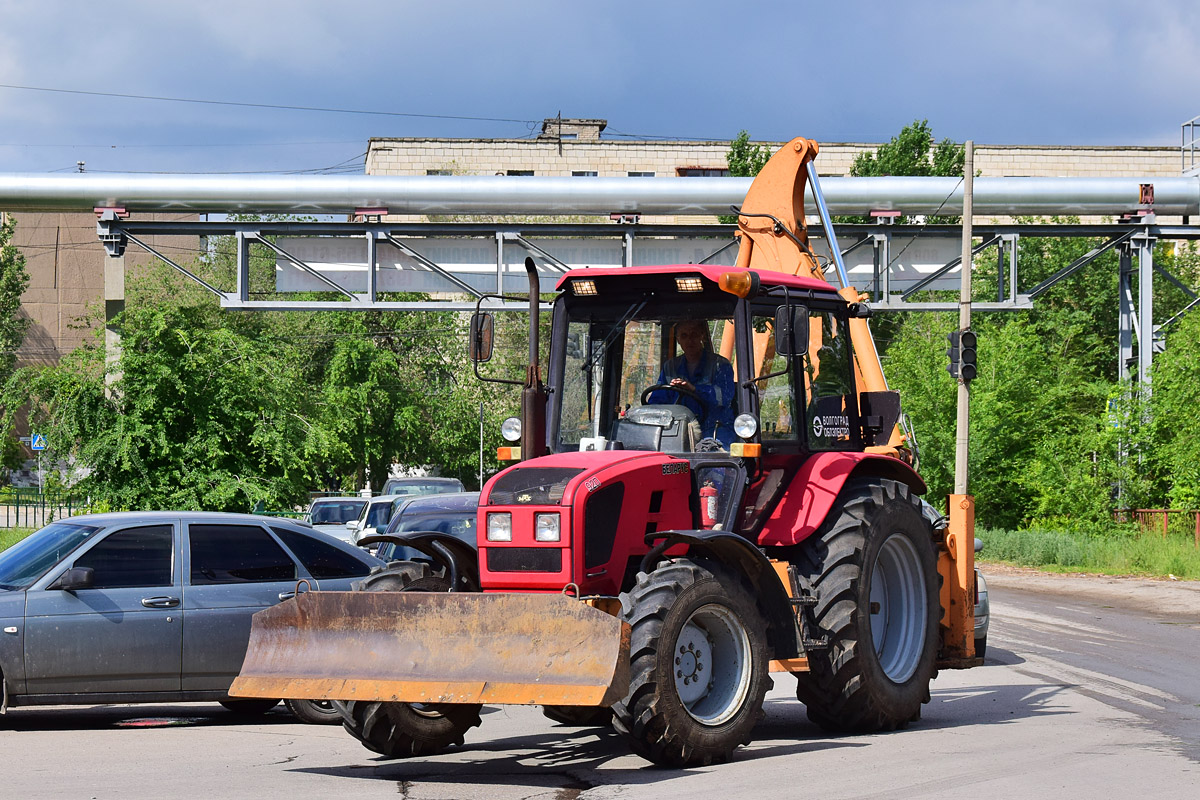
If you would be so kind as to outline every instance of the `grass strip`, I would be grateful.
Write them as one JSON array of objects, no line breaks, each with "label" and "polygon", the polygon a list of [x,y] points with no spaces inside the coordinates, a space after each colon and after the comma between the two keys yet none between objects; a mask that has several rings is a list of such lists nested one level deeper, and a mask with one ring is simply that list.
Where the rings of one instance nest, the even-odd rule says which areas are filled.
[{"label": "grass strip", "polygon": [[1158,535],[1120,532],[1108,532],[1102,535],[1052,530],[1024,530],[980,529],[976,536],[985,543],[979,557],[982,562],[993,561],[1057,572],[1085,572],[1109,575],[1133,575],[1159,578],[1200,579],[1200,553],[1191,536],[1171,535],[1165,538]]}]

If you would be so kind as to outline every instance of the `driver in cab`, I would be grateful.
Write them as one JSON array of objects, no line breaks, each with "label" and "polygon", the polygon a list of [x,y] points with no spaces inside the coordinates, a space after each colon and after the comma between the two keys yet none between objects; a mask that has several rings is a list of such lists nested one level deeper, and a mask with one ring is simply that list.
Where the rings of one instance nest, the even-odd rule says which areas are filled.
[{"label": "driver in cab", "polygon": [[674,328],[675,339],[684,353],[663,364],[658,381],[660,385],[673,387],[679,391],[664,388],[654,391],[647,400],[652,404],[680,404],[690,409],[700,422],[702,438],[717,438],[726,449],[734,439],[733,423],[736,388],[732,366],[728,360],[714,352],[707,323],[701,319],[680,321]]}]

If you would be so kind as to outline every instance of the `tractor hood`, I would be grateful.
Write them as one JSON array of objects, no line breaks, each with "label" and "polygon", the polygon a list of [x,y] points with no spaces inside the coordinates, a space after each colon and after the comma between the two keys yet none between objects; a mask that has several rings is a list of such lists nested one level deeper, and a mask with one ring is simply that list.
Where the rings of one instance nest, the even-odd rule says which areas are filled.
[{"label": "tractor hood", "polygon": [[644,468],[655,463],[663,464],[663,474],[674,472],[686,473],[689,469],[688,461],[659,452],[614,450],[561,453],[528,460],[498,473],[485,485],[479,505],[574,505],[578,498],[601,488],[607,476],[624,474],[632,469]]}]

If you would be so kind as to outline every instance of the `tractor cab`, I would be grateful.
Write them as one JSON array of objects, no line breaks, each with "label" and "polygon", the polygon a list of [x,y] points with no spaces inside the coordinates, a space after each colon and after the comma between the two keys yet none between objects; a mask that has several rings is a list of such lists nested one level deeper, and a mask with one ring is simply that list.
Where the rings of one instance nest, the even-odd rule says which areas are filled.
[{"label": "tractor cab", "polygon": [[708,266],[684,266],[576,270],[563,277],[555,306],[549,377],[546,441],[548,451],[641,450],[675,454],[714,453],[743,457],[828,450],[862,450],[863,442],[847,322],[852,309],[827,284],[810,279]]}]

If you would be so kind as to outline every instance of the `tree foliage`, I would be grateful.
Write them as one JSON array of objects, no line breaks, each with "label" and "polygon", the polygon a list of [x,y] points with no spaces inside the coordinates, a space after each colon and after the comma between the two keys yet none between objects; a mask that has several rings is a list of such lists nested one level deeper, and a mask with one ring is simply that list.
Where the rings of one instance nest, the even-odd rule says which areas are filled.
[{"label": "tree foliage", "polygon": [[[765,145],[751,142],[747,131],[743,129],[730,144],[726,156],[730,176],[737,177],[756,177],[771,156],[770,148]],[[718,215],[719,221],[724,224],[737,224],[737,215]]]},{"label": "tree foliage", "polygon": [[[91,469],[79,488],[115,508],[166,508],[246,511],[259,501],[275,509],[304,503],[311,490],[353,490],[370,483],[378,491],[392,466],[431,467],[476,486],[480,454],[480,403],[485,404],[486,432],[496,432],[503,404],[487,399],[465,360],[465,320],[462,314],[403,312],[228,312],[206,291],[161,264],[129,278],[126,310],[115,322],[123,341],[116,382],[106,386],[104,345],[100,335],[53,366],[20,370],[5,387],[5,409],[28,406],[30,417],[56,447],[52,455]],[[217,286],[233,278],[225,245],[219,242],[214,255],[193,265],[195,273]],[[268,288],[273,264],[252,265],[252,287]],[[494,457],[486,458],[485,470],[495,469]]]},{"label": "tree foliage", "polygon": [[0,383],[8,379],[16,362],[17,353],[32,321],[20,313],[21,299],[30,281],[23,254],[11,244],[16,221],[8,217],[0,226]]}]

